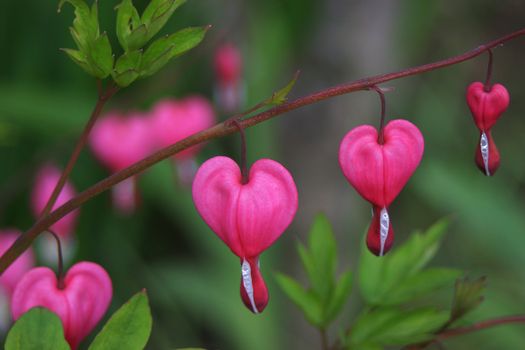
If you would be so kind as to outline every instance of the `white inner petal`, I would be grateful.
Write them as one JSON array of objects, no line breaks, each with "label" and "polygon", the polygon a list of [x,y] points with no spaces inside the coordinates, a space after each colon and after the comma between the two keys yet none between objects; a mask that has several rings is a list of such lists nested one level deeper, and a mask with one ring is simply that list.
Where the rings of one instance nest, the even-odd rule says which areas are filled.
[{"label": "white inner petal", "polygon": [[256,307],[254,299],[254,292],[251,274],[251,268],[249,263],[245,260],[244,259],[241,268],[241,272],[242,276],[243,286],[249,298],[253,312],[257,315],[259,313]]},{"label": "white inner petal", "polygon": [[484,162],[485,172],[487,176],[491,176],[489,168],[489,144],[488,139],[485,133],[486,132],[482,132],[480,139],[480,149],[483,161]]},{"label": "white inner petal", "polygon": [[389,232],[389,228],[390,222],[388,213],[386,209],[387,208],[383,208],[380,213],[380,256],[383,256],[384,252],[384,249]]}]

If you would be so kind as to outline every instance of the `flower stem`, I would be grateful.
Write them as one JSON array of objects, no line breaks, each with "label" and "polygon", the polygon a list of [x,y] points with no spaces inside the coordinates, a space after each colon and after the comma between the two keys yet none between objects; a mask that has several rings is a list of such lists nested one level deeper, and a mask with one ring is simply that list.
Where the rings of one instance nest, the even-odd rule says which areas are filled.
[{"label": "flower stem", "polygon": [[50,230],[45,231],[49,233],[54,237],[55,241],[56,239],[58,260],[57,273],[58,278],[57,279],[57,288],[61,290],[65,288],[64,280],[63,267],[63,257],[61,243],[59,236],[54,232]]},{"label": "flower stem", "polygon": [[371,87],[370,88],[370,89],[376,91],[378,94],[380,98],[381,104],[381,112],[379,128],[378,135],[378,142],[380,145],[384,144],[384,127],[386,111],[386,105],[385,96],[383,90],[379,87],[375,85]]},{"label": "flower stem", "polygon": [[492,77],[493,67],[493,53],[491,49],[488,49],[487,52],[489,56],[488,61],[487,67],[486,78],[485,82],[484,87],[485,92],[490,92],[491,88],[491,86],[490,82]]}]

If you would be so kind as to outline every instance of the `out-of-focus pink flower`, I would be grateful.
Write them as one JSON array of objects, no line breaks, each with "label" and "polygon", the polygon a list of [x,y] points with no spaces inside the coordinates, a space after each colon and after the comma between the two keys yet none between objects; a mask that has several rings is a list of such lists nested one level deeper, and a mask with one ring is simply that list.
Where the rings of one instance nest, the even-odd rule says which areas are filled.
[{"label": "out-of-focus pink flower", "polygon": [[241,296],[245,305],[254,313],[262,312],[268,303],[268,291],[259,269],[259,255],[276,241],[294,219],[298,203],[297,190],[291,174],[281,164],[269,159],[261,159],[254,163],[249,172],[248,183],[243,184],[240,169],[234,161],[227,157],[215,157],[205,162],[198,170],[193,185],[193,199],[198,212],[208,225],[241,260]]},{"label": "out-of-focus pink flower", "polygon": [[[111,172],[117,172],[147,157],[154,149],[154,142],[151,131],[150,120],[143,115],[135,112],[127,117],[117,112],[111,112],[97,122],[91,132],[89,141],[94,154]],[[133,211],[137,203],[138,195],[135,189],[135,185],[136,178],[134,177],[124,181],[113,187],[113,199],[114,203],[119,210],[124,213],[129,213]]]},{"label": "out-of-focus pink flower", "polygon": [[90,262],[81,262],[74,265],[65,276],[63,289],[59,289],[56,275],[52,270],[46,267],[38,267],[31,270],[21,279],[14,291],[11,304],[11,311],[15,320],[32,308],[39,306],[44,307],[56,313],[61,320],[63,325],[65,337],[72,349],[76,349],[81,341],[90,333],[106,312],[112,297],[112,283],[108,274],[100,265]]},{"label": "out-of-focus pink flower", "polygon": [[[180,100],[165,99],[158,102],[153,108],[151,115],[154,138],[159,148],[163,148],[171,145],[193,134],[213,126],[215,119],[215,115],[212,107],[208,100],[200,96],[190,96]],[[203,145],[197,145],[175,155],[175,159],[182,160],[193,158]]]},{"label": "out-of-focus pink flower", "polygon": [[[48,164],[42,167],[38,172],[35,181],[31,197],[31,204],[33,213],[36,219],[40,216],[48,201],[61,175],[61,171],[56,167]],[[78,214],[78,210],[75,210],[58,221],[50,227],[58,235],[63,238],[69,238],[74,231],[76,225]],[[57,208],[74,197],[76,193],[71,183],[67,181],[53,206],[53,210]]]},{"label": "out-of-focus pink flower", "polygon": [[242,56],[238,49],[230,42],[219,47],[215,53],[214,60],[214,67],[217,81],[216,88],[216,97],[218,105],[226,112],[233,112],[238,111],[241,106],[243,97],[242,70]]},{"label": "out-of-focus pink flower", "polygon": [[393,241],[393,231],[388,214],[387,209],[403,188],[421,161],[424,149],[424,140],[422,134],[416,126],[407,120],[397,119],[389,122],[384,129],[384,141],[381,145],[378,141],[378,131],[374,127],[367,125],[356,127],[346,134],[341,143],[339,151],[339,161],[341,169],[349,182],[363,198],[372,203],[374,207],[373,219],[368,231],[367,244],[370,251],[375,254],[381,256],[391,248]]},{"label": "out-of-focus pink flower", "polygon": [[[4,290],[8,298],[10,298],[17,284],[25,273],[31,269],[34,265],[34,256],[31,248],[29,248],[18,258],[14,261],[0,277],[0,285]],[[7,250],[21,234],[18,230],[12,229],[7,229],[3,230],[0,230],[0,256],[4,254]]]}]

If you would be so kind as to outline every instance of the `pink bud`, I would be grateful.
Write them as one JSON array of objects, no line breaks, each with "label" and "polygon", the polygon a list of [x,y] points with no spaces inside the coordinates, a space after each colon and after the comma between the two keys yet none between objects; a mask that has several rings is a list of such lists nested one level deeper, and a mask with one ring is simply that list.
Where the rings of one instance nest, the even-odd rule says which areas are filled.
[{"label": "pink bud", "polygon": [[[38,172],[35,181],[31,197],[31,203],[33,214],[37,219],[40,216],[47,203],[50,198],[55,187],[58,182],[62,172],[57,168],[51,165],[44,165]],[[64,238],[70,236],[73,232],[75,228],[78,215],[78,209],[61,219],[50,227],[55,233]],[[76,193],[71,183],[67,181],[52,208],[53,210],[59,207],[68,201],[76,195]]]},{"label": "pink bud", "polygon": [[39,306],[47,308],[57,314],[61,320],[64,328],[65,337],[72,349],[76,349],[79,344],[92,330],[104,315],[110,303],[112,296],[112,285],[110,277],[100,265],[90,262],[81,262],[74,265],[65,276],[63,290],[57,287],[58,282],[55,273],[47,267],[37,267],[25,274],[15,289],[11,304],[12,315],[15,320],[30,309]]},{"label": "pink bud", "polygon": [[374,216],[367,242],[371,251],[376,254],[381,255],[387,252],[392,242],[393,233],[387,209],[403,188],[421,161],[424,149],[424,143],[423,136],[415,125],[405,120],[400,119],[389,122],[384,129],[384,144],[378,144],[378,132],[374,127],[367,125],[356,127],[346,134],[341,143],[339,151],[339,163],[344,174],[350,183],[362,197],[374,205]]},{"label": "pink bud", "polygon": [[264,310],[268,300],[268,293],[259,270],[258,256],[265,250],[281,235],[291,222],[297,210],[298,203],[296,186],[290,173],[281,165],[273,160],[261,159],[254,163],[249,172],[248,183],[243,184],[240,168],[232,159],[218,156],[208,160],[199,168],[193,183],[193,199],[198,212],[208,225],[241,260],[242,273],[241,294],[245,303],[255,314]]},{"label": "pink bud", "polygon": [[[24,274],[34,266],[34,256],[31,248],[24,252],[21,256],[14,261],[0,277],[0,286],[2,286],[9,298],[10,298],[17,284]],[[4,254],[21,234],[18,230],[10,229],[0,231],[0,256]]]},{"label": "pink bud", "polygon": [[[142,115],[135,113],[126,118],[117,112],[112,112],[96,123],[90,135],[90,145],[95,155],[110,171],[115,172],[119,171],[147,157],[154,150],[154,140],[148,120]],[[136,179],[129,179],[119,184],[113,188],[113,202],[122,213],[130,213],[136,207],[138,195],[135,186]]]},{"label": "pink bud", "polygon": [[507,108],[510,102],[510,97],[508,92],[504,86],[500,84],[496,84],[492,86],[486,91],[484,83],[478,82],[473,82],[467,89],[467,102],[471,112],[474,121],[480,132],[480,138],[476,149],[475,160],[478,167],[485,175],[490,176],[494,174],[498,168],[500,163],[500,155],[495,143],[491,135],[491,129]]},{"label": "pink bud", "polygon": [[217,49],[215,53],[214,62],[215,70],[217,77],[218,81],[222,84],[231,84],[239,81],[241,76],[242,68],[242,57],[240,53],[236,47],[229,43],[223,45]]},{"label": "pink bud", "polygon": [[[159,101],[154,107],[152,113],[152,125],[154,137],[160,149],[171,145],[191,135],[213,126],[215,119],[214,111],[210,103],[205,98],[198,96],[192,96],[181,100],[168,99]],[[175,159],[184,160],[194,157],[203,145],[198,145],[183,151],[175,155]]]}]

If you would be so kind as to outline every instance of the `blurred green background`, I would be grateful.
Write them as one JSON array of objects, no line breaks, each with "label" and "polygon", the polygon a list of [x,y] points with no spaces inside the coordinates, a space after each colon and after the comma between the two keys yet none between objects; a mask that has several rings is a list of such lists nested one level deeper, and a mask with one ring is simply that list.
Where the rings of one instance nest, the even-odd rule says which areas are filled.
[{"label": "blurred green background", "polygon": [[[140,177],[143,206],[131,217],[119,216],[111,207],[107,192],[83,206],[77,231],[79,249],[76,259],[97,261],[107,269],[114,281],[113,310],[141,288],[149,290],[155,323],[148,349],[170,349],[194,345],[214,349],[320,349],[318,335],[276,286],[273,271],[281,271],[303,279],[294,249],[297,240],[304,240],[314,214],[322,210],[333,221],[339,244],[340,266],[356,266],[361,236],[370,218],[370,208],[346,182],[337,165],[338,142],[349,129],[364,123],[378,124],[379,102],[374,92],[359,92],[300,109],[248,130],[249,162],[268,156],[284,164],[294,174],[301,202],[295,221],[283,236],[262,258],[262,266],[272,299],[264,314],[255,317],[242,305],[239,295],[240,263],[200,219],[193,206],[189,187],[175,182],[170,162],[159,163]],[[241,48],[244,58],[244,77],[247,95],[246,107],[261,101],[289,80],[297,68],[303,73],[290,97],[297,97],[339,83],[421,64],[457,54],[524,26],[525,2],[518,0],[421,1],[349,0],[192,0],[175,13],[163,33],[169,33],[188,25],[213,24],[213,29],[200,47],[174,62],[158,74],[118,93],[108,108],[147,110],[157,99],[199,93],[212,98],[214,80],[211,56],[218,45],[229,40]],[[471,81],[485,79],[486,55],[453,67],[385,84],[395,90],[387,94],[388,116],[406,118],[418,124],[426,139],[426,152],[420,168],[392,206],[391,213],[397,241],[404,241],[411,231],[425,228],[444,215],[451,215],[454,223],[434,264],[462,269],[473,276],[488,275],[489,285],[485,303],[470,318],[475,319],[525,312],[525,199],[525,136],[525,91],[521,85],[525,76],[525,41],[522,37],[495,50],[494,82],[504,82],[511,95],[511,105],[492,133],[501,152],[502,164],[495,178],[486,178],[475,168],[473,157],[478,135],[466,105],[463,91]],[[57,49],[74,46],[68,31],[72,18],[71,7],[56,14],[57,1],[0,1],[0,215],[0,227],[29,228],[33,222],[28,203],[35,169],[48,160],[64,165],[96,99],[96,83]],[[451,349],[517,349],[525,346],[524,326],[506,326],[447,341]],[[81,191],[108,174],[88,150],[84,152],[72,175],[72,183]],[[198,157],[199,163],[219,153],[238,157],[238,138],[233,136],[209,143]],[[115,1],[100,0],[101,27],[114,34]],[[361,305],[356,288],[341,321],[351,320]],[[445,304],[452,298],[452,287],[435,297]],[[133,1],[140,10],[148,1]],[[336,337],[336,327],[329,334]],[[111,37],[115,49],[118,42]]]}]

